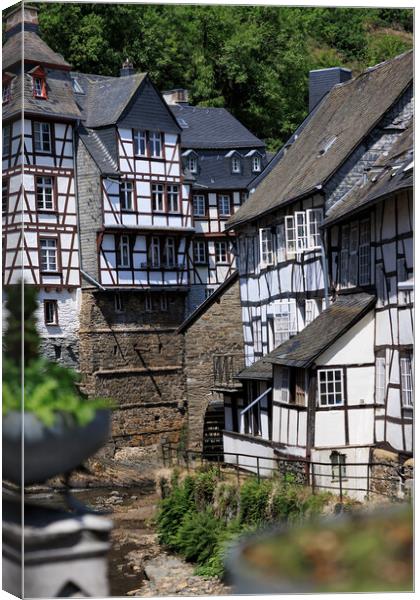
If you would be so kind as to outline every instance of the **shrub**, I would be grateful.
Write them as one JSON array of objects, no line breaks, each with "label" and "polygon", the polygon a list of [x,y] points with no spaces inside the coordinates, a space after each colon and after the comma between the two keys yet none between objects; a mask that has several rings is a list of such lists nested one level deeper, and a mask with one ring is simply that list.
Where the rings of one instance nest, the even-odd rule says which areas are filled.
[{"label": "shrub", "polygon": [[272,484],[268,479],[260,482],[255,478],[251,478],[243,484],[240,493],[240,522],[243,524],[247,524],[253,526],[260,526],[264,524],[266,520],[266,514],[268,502]]},{"label": "shrub", "polygon": [[199,512],[192,512],[185,515],[177,532],[176,539],[176,548],[182,553],[186,560],[204,564],[211,558],[216,547],[219,542],[222,524],[219,520],[215,518],[210,509]]},{"label": "shrub", "polygon": [[208,506],[212,505],[214,497],[214,494],[217,482],[217,472],[212,466],[210,468],[198,474],[194,481],[194,493],[196,506],[198,510],[204,510]]},{"label": "shrub", "polygon": [[178,475],[174,474],[172,478],[172,488],[170,493],[167,497],[160,501],[158,514],[156,520],[159,542],[171,549],[177,550],[177,534],[183,519],[186,514],[195,510],[194,495],[194,479],[189,476],[180,485],[178,481]]},{"label": "shrub", "polygon": [[225,521],[229,521],[235,518],[238,514],[239,502],[239,492],[236,485],[223,482],[219,482],[216,486],[214,493],[213,509],[215,516]]}]

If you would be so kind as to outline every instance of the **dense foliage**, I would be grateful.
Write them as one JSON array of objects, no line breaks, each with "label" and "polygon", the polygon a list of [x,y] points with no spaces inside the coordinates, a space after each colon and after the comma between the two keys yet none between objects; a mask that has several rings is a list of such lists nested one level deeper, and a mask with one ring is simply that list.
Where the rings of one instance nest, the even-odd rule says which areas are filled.
[{"label": "dense foliage", "polygon": [[341,65],[352,68],[355,74],[366,67],[399,54],[412,46],[413,11],[409,9],[331,8],[207,5],[141,5],[66,3],[40,3],[40,22],[43,38],[54,49],[64,55],[77,71],[116,76],[124,59],[129,56],[138,71],[148,71],[160,90],[182,87],[190,90],[192,104],[227,107],[272,149],[278,148],[307,115],[307,82],[309,69]]},{"label": "dense foliage", "polygon": [[323,493],[313,496],[308,489],[296,484],[292,475],[281,479],[275,478],[259,481],[253,477],[248,478],[240,488],[234,483],[219,477],[217,471],[212,468],[205,468],[193,476],[189,475],[181,482],[178,474],[174,472],[169,493],[161,502],[156,520],[160,543],[173,551],[179,553],[187,560],[198,564],[197,573],[206,576],[223,576],[224,562],[227,545],[242,534],[254,531],[270,523],[297,521],[320,512],[331,495]]},{"label": "dense foliage", "polygon": [[58,414],[81,425],[91,422],[97,409],[110,407],[110,402],[104,399],[88,400],[82,397],[77,387],[78,375],[75,371],[39,357],[39,337],[36,327],[35,311],[38,305],[36,297],[37,292],[34,286],[17,284],[7,287],[7,328],[4,338],[3,377],[2,393],[3,397],[3,414],[22,410],[22,367],[24,371],[23,384],[23,394],[24,410],[35,414],[47,426],[52,426]]}]

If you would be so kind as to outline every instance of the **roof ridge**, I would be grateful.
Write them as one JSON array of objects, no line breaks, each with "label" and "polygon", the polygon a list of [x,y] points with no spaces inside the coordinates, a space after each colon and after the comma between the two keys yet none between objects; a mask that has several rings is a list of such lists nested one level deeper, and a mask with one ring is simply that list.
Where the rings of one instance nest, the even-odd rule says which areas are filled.
[{"label": "roof ridge", "polygon": [[114,159],[100,138],[94,130],[89,128],[86,128],[88,132],[89,135],[92,134],[92,136],[103,152],[115,169],[117,172],[118,170],[118,166]]}]

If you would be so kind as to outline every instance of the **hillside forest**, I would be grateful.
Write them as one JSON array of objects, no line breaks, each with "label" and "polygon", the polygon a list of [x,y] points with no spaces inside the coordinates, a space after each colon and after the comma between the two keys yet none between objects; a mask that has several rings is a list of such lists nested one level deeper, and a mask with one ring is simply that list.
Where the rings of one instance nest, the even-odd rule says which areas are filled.
[{"label": "hillside forest", "polygon": [[122,63],[128,56],[137,71],[147,71],[160,89],[184,88],[189,89],[191,105],[226,107],[254,133],[266,141],[269,150],[276,151],[306,116],[308,101],[308,70],[334,66],[342,66],[352,69],[354,76],[366,68],[395,56],[411,48],[413,44],[413,10],[407,9],[297,7],[157,4],[84,4],[66,3],[39,3],[41,35],[48,44],[68,60],[76,71],[117,76]]}]

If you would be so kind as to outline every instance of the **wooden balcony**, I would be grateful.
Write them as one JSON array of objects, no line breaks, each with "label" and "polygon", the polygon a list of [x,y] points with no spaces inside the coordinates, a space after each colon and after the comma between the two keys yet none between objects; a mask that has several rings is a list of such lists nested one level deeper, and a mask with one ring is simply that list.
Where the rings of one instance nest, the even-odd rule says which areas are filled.
[{"label": "wooden balcony", "polygon": [[245,355],[242,353],[229,353],[223,354],[213,354],[213,389],[216,391],[228,391],[241,389],[242,383],[234,377],[245,367]]}]

